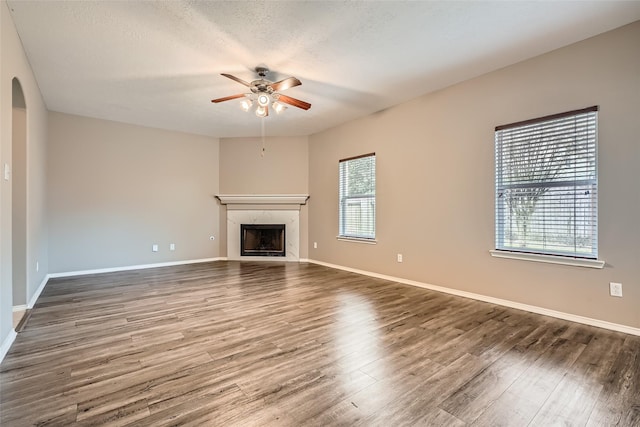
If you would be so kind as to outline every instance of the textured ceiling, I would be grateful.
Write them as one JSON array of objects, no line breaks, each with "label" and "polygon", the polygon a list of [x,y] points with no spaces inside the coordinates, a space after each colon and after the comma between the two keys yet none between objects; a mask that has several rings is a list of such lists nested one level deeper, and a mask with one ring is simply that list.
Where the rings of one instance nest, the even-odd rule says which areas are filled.
[{"label": "textured ceiling", "polygon": [[9,0],[8,5],[49,110],[219,137],[260,135],[260,118],[240,110],[238,100],[212,105],[211,99],[244,92],[244,86],[219,75],[227,72],[248,81],[255,80],[254,66],[269,65],[271,81],[295,75],[303,85],[287,90],[286,94],[312,103],[309,112],[291,107],[281,115],[272,114],[265,122],[267,135],[308,135],[447,86],[575,42],[640,19],[640,1],[461,2],[457,1],[370,2],[158,1],[41,1]]}]

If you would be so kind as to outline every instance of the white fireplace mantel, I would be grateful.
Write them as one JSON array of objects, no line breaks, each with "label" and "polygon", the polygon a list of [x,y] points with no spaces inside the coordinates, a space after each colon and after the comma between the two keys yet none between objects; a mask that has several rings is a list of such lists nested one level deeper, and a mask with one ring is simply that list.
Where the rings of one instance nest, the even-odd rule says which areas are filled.
[{"label": "white fireplace mantel", "polygon": [[221,204],[230,205],[262,205],[277,205],[281,204],[286,205],[305,205],[310,195],[298,194],[220,194],[215,196],[220,202]]}]

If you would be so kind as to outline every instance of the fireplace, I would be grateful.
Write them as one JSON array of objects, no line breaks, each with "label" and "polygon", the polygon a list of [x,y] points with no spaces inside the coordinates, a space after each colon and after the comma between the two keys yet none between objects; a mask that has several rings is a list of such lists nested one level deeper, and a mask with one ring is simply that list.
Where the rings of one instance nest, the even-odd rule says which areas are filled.
[{"label": "fireplace", "polygon": [[[220,194],[216,196],[222,206],[226,206],[226,251],[228,260],[245,261],[300,262],[301,234],[301,212],[309,197],[305,194]],[[242,224],[248,225],[285,224],[286,229],[283,233],[285,256],[241,255],[241,242],[244,237],[244,232],[240,230]]]},{"label": "fireplace", "polygon": [[285,257],[286,253],[285,242],[286,242],[285,233],[285,224],[241,224],[240,230],[241,256],[276,256]]}]

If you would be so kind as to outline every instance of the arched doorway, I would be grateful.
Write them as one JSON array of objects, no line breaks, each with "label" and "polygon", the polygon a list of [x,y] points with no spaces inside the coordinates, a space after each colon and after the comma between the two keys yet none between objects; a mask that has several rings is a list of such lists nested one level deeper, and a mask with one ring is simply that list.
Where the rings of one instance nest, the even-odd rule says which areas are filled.
[{"label": "arched doorway", "polygon": [[12,248],[11,252],[12,262],[12,271],[14,322],[14,328],[24,316],[27,306],[27,121],[25,97],[20,83],[17,78],[13,78],[12,83],[12,157],[11,161],[12,221]]}]

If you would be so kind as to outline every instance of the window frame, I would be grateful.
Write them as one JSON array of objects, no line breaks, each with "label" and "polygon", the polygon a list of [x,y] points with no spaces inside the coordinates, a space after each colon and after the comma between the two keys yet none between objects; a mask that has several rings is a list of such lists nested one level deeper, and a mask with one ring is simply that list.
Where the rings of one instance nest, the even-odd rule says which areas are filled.
[{"label": "window frame", "polygon": [[[494,229],[494,241],[496,250],[490,250],[491,256],[503,258],[513,258],[534,261],[566,264],[600,268],[604,267],[604,262],[598,260],[598,195],[597,191],[598,183],[597,153],[598,139],[598,106],[561,113],[495,127],[495,145],[494,160],[495,164],[494,189],[495,216]],[[500,200],[506,189],[521,188],[538,188],[542,187],[559,188],[566,186],[575,188],[584,183],[582,178],[569,179],[561,182],[555,180],[555,176],[541,181],[528,181],[524,180],[516,184],[503,184],[504,175],[502,164],[502,151],[505,147],[501,131],[508,130],[522,130],[526,132],[526,128],[540,123],[542,128],[545,124],[552,125],[553,121],[582,115],[595,113],[594,125],[595,129],[595,136],[587,141],[588,150],[593,144],[594,154],[594,178],[588,180],[588,185],[592,185],[595,201],[590,207],[594,212],[593,217],[593,242],[590,247],[592,252],[586,254],[578,253],[577,247],[572,251],[534,247],[528,244],[519,250],[505,243],[505,229],[507,225],[504,216],[509,214],[504,209],[505,202]],[[578,166],[573,165],[568,169],[562,169],[560,173],[567,170],[575,171]],[[529,157],[534,150],[521,151]],[[579,157],[571,157],[572,161],[583,158]],[[573,199],[574,209],[577,202]],[[533,138],[534,131],[529,131]],[[556,123],[559,129],[562,124]],[[575,233],[572,238],[577,239]],[[552,148],[558,149],[557,145]]]},{"label": "window frame", "polygon": [[[338,205],[338,231],[337,240],[352,241],[364,243],[376,243],[376,211],[377,207],[376,200],[376,152],[364,154],[339,160]],[[353,194],[346,192],[348,186],[347,182],[348,178],[343,176],[343,164],[345,169],[350,162],[366,158],[373,158],[373,193],[357,194]],[[347,233],[346,231],[349,218],[347,207],[349,200],[361,200],[368,199],[373,201],[372,226],[372,234],[356,233]]]}]

